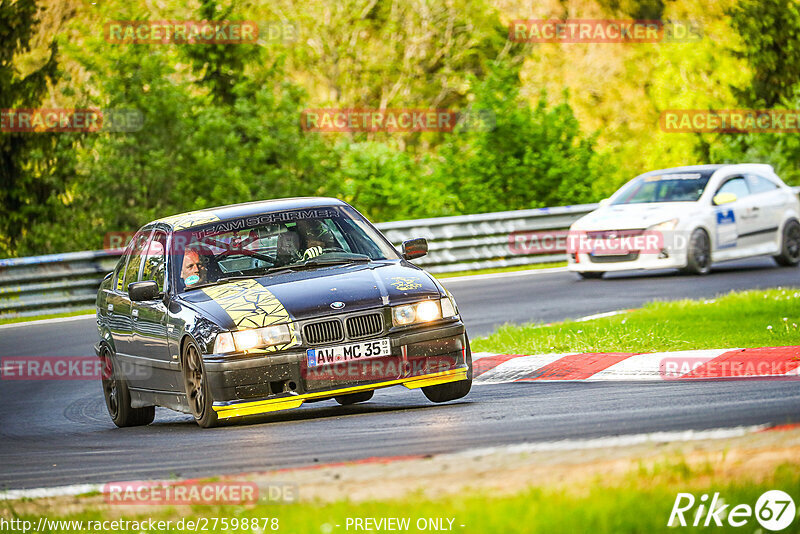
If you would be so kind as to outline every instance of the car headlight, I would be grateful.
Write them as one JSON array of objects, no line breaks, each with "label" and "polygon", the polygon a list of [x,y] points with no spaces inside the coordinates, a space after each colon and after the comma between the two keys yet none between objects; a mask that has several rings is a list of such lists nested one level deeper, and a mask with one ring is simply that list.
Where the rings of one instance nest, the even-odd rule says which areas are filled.
[{"label": "car headlight", "polygon": [[253,349],[288,344],[292,342],[292,332],[288,324],[281,324],[254,329],[248,329],[231,332],[225,332],[218,334],[215,341],[214,352],[221,354],[233,352],[237,351],[241,352]]},{"label": "car headlight", "polygon": [[675,229],[679,221],[678,217],[652,226],[646,229],[649,231],[670,231]]},{"label": "car headlight", "polygon": [[403,326],[421,323],[431,322],[439,319],[453,317],[457,316],[455,305],[451,298],[446,297],[442,299],[421,301],[416,303],[396,306],[392,307],[392,319],[394,326]]},{"label": "car headlight", "polygon": [[416,318],[418,322],[428,322],[442,318],[440,303],[437,301],[427,300],[429,301],[422,301],[416,305]]}]

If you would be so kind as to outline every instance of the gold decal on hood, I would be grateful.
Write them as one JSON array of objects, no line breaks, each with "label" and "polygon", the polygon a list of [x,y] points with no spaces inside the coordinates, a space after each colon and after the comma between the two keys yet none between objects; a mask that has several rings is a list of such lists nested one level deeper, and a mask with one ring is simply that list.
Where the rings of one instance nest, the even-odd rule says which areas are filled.
[{"label": "gold decal on hood", "polygon": [[393,277],[392,280],[395,280],[389,285],[391,285],[400,291],[408,291],[418,289],[422,287],[422,284],[417,281],[417,278],[397,277]]},{"label": "gold decal on hood", "polygon": [[271,325],[290,322],[290,316],[278,299],[266,288],[254,280],[243,280],[231,282],[220,286],[205,287],[201,290],[225,310],[239,329],[258,328]]}]

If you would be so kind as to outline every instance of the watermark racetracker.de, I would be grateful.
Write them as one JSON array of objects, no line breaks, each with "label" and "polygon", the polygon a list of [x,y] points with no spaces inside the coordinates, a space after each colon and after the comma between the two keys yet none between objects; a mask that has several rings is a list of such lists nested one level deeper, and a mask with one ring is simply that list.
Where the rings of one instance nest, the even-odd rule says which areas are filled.
[{"label": "watermark racetracker.de", "polygon": [[568,253],[573,254],[614,255],[635,252],[642,254],[660,254],[666,249],[676,250],[685,249],[689,236],[686,232],[633,229],[635,230],[590,231],[549,230],[545,231],[519,231],[511,232],[508,237],[508,246],[510,254],[519,255]]},{"label": "watermark racetracker.de", "polygon": [[185,481],[137,481],[115,482],[104,484],[101,490],[106,502],[113,505],[217,505],[274,504],[283,504],[296,502],[299,496],[299,489],[296,483],[265,481],[256,482],[231,480],[220,481],[183,480]]},{"label": "watermark racetracker.de", "polygon": [[104,23],[104,36],[106,41],[113,44],[252,44],[287,42],[297,41],[299,35],[299,29],[296,23],[289,21],[259,21],[243,20],[239,21],[189,20],[116,20]]},{"label": "watermark racetracker.de", "polygon": [[144,124],[144,115],[140,110],[128,108],[112,109],[84,108],[7,108],[0,110],[0,131],[4,132],[57,133],[82,132],[133,132],[140,131]]},{"label": "watermark racetracker.de", "polygon": [[511,21],[508,39],[515,42],[540,43],[639,43],[696,42],[701,40],[703,36],[702,30],[697,22],[686,20],[640,20],[600,19],[520,19]]},{"label": "watermark racetracker.de", "polygon": [[370,381],[387,380],[419,376],[440,374],[451,370],[457,366],[458,358],[451,356],[429,356],[422,358],[395,357],[373,358],[365,358],[358,355],[351,359],[345,354],[328,356],[326,360],[321,354],[311,354],[316,349],[309,349],[307,357],[307,365],[302,369],[301,374],[306,381],[341,381],[366,380]]},{"label": "watermark racetracker.de", "polygon": [[793,364],[791,360],[785,357],[772,358],[768,357],[760,358],[756,356],[739,359],[735,358],[719,359],[715,356],[703,357],[669,356],[661,360],[659,364],[659,375],[664,380],[701,380],[715,378],[768,378],[772,381],[778,379],[800,381],[800,368]]},{"label": "watermark racetracker.de", "polygon": [[496,125],[496,115],[490,110],[470,110],[391,108],[378,109],[366,108],[330,109],[307,109],[302,112],[300,118],[301,128],[306,131],[323,132],[442,132],[448,133],[461,130],[468,131],[492,131]]},{"label": "watermark racetracker.de", "polygon": [[143,380],[151,377],[152,372],[149,366],[138,365],[125,361],[118,361],[110,362],[103,357],[87,356],[10,356],[0,358],[0,380],[64,380],[68,381],[77,380],[108,380],[113,376],[115,371],[128,379]]},{"label": "watermark racetracker.de", "polygon": [[765,133],[800,133],[800,110],[782,109],[735,109],[713,110],[687,109],[678,110],[662,110],[659,120],[661,130],[668,133],[740,133],[744,132]]}]

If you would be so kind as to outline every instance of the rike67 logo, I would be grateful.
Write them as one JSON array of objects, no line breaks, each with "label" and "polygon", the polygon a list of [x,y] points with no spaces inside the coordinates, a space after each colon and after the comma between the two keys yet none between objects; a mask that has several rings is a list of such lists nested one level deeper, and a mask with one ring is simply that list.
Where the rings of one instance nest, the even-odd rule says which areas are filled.
[{"label": "rike67 logo", "polygon": [[782,531],[791,525],[795,519],[797,511],[792,496],[780,490],[769,490],[760,496],[753,507],[748,504],[740,504],[733,506],[725,502],[717,491],[709,500],[709,494],[704,494],[697,500],[693,494],[687,493],[678,493],[667,523],[667,527],[688,526],[698,527],[721,526],[741,527],[747,525],[754,517],[762,528],[771,531]]}]

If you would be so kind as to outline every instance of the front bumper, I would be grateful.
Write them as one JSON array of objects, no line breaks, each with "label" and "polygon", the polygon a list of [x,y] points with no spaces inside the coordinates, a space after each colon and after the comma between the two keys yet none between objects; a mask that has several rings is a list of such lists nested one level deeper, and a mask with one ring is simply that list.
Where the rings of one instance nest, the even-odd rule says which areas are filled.
[{"label": "front bumper", "polygon": [[574,253],[568,254],[568,270],[574,272],[605,272],[635,270],[648,270],[678,268],[686,267],[687,260],[685,251],[667,251],[667,257],[659,257],[659,254],[651,252],[633,254],[626,256],[609,256],[593,257],[586,253],[577,253],[577,259]]},{"label": "front bumper", "polygon": [[468,369],[465,356],[466,343],[464,326],[461,321],[386,335],[391,345],[391,356],[308,368],[305,347],[278,353],[229,357],[204,356],[205,366],[212,395],[215,400],[213,407],[220,419],[252,415],[300,407],[305,402],[325,399],[402,384],[408,388],[417,388],[467,379]]}]

